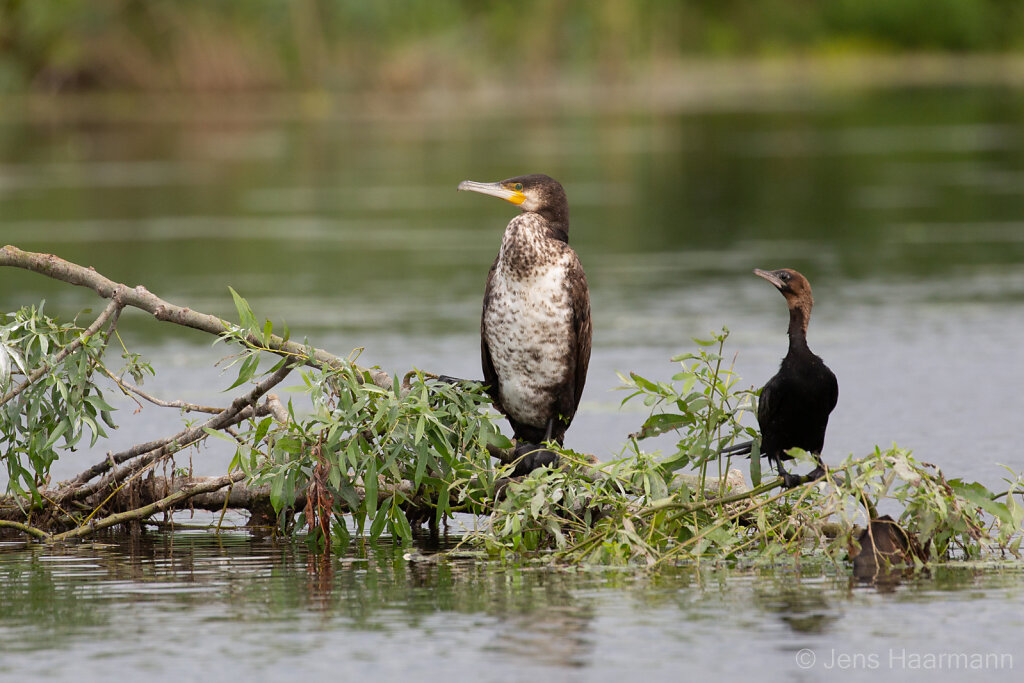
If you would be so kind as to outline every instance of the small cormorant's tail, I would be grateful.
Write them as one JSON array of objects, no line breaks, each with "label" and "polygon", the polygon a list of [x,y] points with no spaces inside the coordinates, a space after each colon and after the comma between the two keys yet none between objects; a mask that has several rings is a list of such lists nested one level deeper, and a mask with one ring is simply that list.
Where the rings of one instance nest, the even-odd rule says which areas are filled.
[{"label": "small cormorant's tail", "polygon": [[745,442],[734,444],[725,448],[720,451],[720,455],[731,456],[748,455],[752,452],[753,440]]}]

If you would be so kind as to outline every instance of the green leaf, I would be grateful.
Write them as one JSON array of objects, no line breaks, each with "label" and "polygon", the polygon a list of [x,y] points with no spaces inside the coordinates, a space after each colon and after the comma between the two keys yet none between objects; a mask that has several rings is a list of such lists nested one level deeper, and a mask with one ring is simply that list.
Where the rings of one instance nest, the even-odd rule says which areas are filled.
[{"label": "green leaf", "polygon": [[382,510],[378,510],[373,519],[370,530],[370,541],[375,542],[379,537],[382,532],[385,525],[388,520],[388,514]]},{"label": "green leaf", "polygon": [[97,394],[92,394],[85,397],[85,401],[94,407],[99,411],[107,412],[117,410],[105,401],[101,395]]},{"label": "green leaf", "polygon": [[450,490],[448,485],[442,482],[441,486],[440,493],[437,505],[436,518],[436,522],[438,527],[440,528],[450,508]]},{"label": "green leaf", "polygon": [[249,381],[254,375],[259,363],[259,355],[256,353],[250,353],[241,366],[236,381],[224,391],[233,389]]},{"label": "green leaf", "polygon": [[283,501],[282,499],[286,476],[285,476],[284,472],[280,472],[272,479],[270,495],[272,505],[275,510],[275,512],[280,513],[283,507]]},{"label": "green leaf", "polygon": [[265,437],[268,432],[272,422],[273,422],[273,418],[267,415],[259,424],[253,437],[252,442],[254,444],[260,443]]},{"label": "green leaf", "polygon": [[428,449],[424,448],[417,448],[416,466],[414,476],[414,486],[418,488],[422,481],[427,465],[428,459],[432,459]]},{"label": "green leaf", "polygon": [[512,447],[512,441],[501,433],[495,430],[487,436],[487,445],[492,445],[498,448],[507,449]]},{"label": "green leaf", "polygon": [[373,514],[376,512],[378,503],[378,477],[376,457],[371,456],[367,461],[366,469],[364,474],[365,508],[368,514]]},{"label": "green leaf", "polygon": [[660,387],[656,384],[631,371],[630,375],[631,379],[635,382],[637,386],[651,393],[662,393]]},{"label": "green leaf", "polygon": [[406,543],[410,542],[412,538],[412,531],[411,526],[402,508],[396,503],[391,506],[390,514],[393,532]]},{"label": "green leaf", "polygon": [[751,452],[749,469],[752,485],[755,488],[760,485],[762,475],[760,454],[753,450]]},{"label": "green leaf", "polygon": [[338,487],[338,491],[342,497],[350,511],[354,511],[358,510],[360,503],[358,495],[354,487],[345,479]]},{"label": "green leaf", "polygon": [[231,293],[239,316],[241,326],[248,331],[253,333],[257,333],[257,325],[255,316],[247,301],[236,292],[233,288],[229,287]]},{"label": "green leaf", "polygon": [[694,420],[690,417],[685,415],[664,413],[652,415],[646,420],[641,429],[641,438],[646,438],[677,429],[689,424]]},{"label": "green leaf", "polygon": [[48,438],[43,447],[44,450],[49,450],[58,439],[67,431],[70,426],[70,421],[67,419],[62,419],[57,425]]},{"label": "green leaf", "polygon": [[238,445],[234,438],[220,431],[209,428],[204,426],[203,431],[208,435],[235,445]]}]

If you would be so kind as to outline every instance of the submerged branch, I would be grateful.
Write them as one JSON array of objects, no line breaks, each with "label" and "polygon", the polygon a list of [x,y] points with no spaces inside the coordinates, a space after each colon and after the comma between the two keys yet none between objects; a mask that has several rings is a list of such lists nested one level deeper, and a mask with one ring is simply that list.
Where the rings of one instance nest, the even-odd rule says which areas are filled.
[{"label": "submerged branch", "polygon": [[35,527],[14,521],[4,520],[0,520],[0,528],[9,528],[17,530],[41,540],[48,540],[51,536],[44,531]]},{"label": "submerged branch", "polygon": [[135,508],[125,512],[113,514],[96,521],[75,528],[69,531],[51,536],[47,540],[51,542],[58,542],[86,536],[96,531],[120,524],[143,519],[157,513],[168,510],[194,496],[204,493],[221,489],[244,478],[245,474],[241,471],[219,477],[211,478],[198,483],[186,484],[177,491],[148,505]]}]

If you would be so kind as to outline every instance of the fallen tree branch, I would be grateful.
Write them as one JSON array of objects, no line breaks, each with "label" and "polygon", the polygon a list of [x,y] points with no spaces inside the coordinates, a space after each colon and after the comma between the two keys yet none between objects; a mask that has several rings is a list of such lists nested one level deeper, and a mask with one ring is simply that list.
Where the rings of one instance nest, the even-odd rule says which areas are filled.
[{"label": "fallen tree branch", "polygon": [[[54,534],[20,522],[0,520],[0,528],[11,528],[47,542],[57,542],[82,537],[105,528],[143,519],[158,513],[183,507],[218,512],[225,508],[255,510],[271,508],[271,488],[269,484],[254,486],[240,483],[245,473],[235,472],[221,477],[170,477],[154,476],[141,482],[130,490],[126,487],[118,491],[109,501],[109,508],[113,513],[97,521],[80,524],[69,518],[58,521],[60,526],[77,525],[68,531]],[[400,494],[408,501],[407,507],[418,510],[433,510],[431,503],[416,498],[414,484],[406,480],[394,485],[380,477],[378,493],[381,502]],[[292,507],[298,511],[306,505],[306,491],[299,490]],[[365,487],[358,483],[353,487],[359,500],[365,498]]]},{"label": "fallen tree branch", "polygon": [[[11,244],[0,249],[0,266],[16,267],[42,274],[54,279],[90,289],[103,298],[112,299],[119,294],[122,305],[137,308],[151,314],[158,320],[203,331],[217,336],[237,326],[216,316],[199,312],[172,304],[154,295],[141,285],[134,288],[112,281],[94,270],[72,263],[53,255],[24,251]],[[254,347],[264,348],[280,356],[291,358],[306,358],[309,350],[308,362],[315,365],[339,368],[348,364],[343,359],[319,348],[305,346],[276,335],[270,335],[268,344],[250,334],[245,340]],[[386,389],[392,388],[392,377],[386,372],[357,367],[359,374],[374,384]]]}]

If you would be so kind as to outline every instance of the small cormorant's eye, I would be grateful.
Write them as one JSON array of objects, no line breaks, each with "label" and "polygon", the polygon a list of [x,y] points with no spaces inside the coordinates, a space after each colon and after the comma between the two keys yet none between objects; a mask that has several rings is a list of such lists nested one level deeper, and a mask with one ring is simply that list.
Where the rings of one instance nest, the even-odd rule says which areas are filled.
[{"label": "small cormorant's eye", "polygon": [[788,281],[790,278],[790,274],[786,272],[784,272],[779,275],[780,279],[784,281]]},{"label": "small cormorant's eye", "polygon": [[523,190],[523,186],[522,183],[516,183],[514,187],[515,190],[517,191],[521,191]]}]

